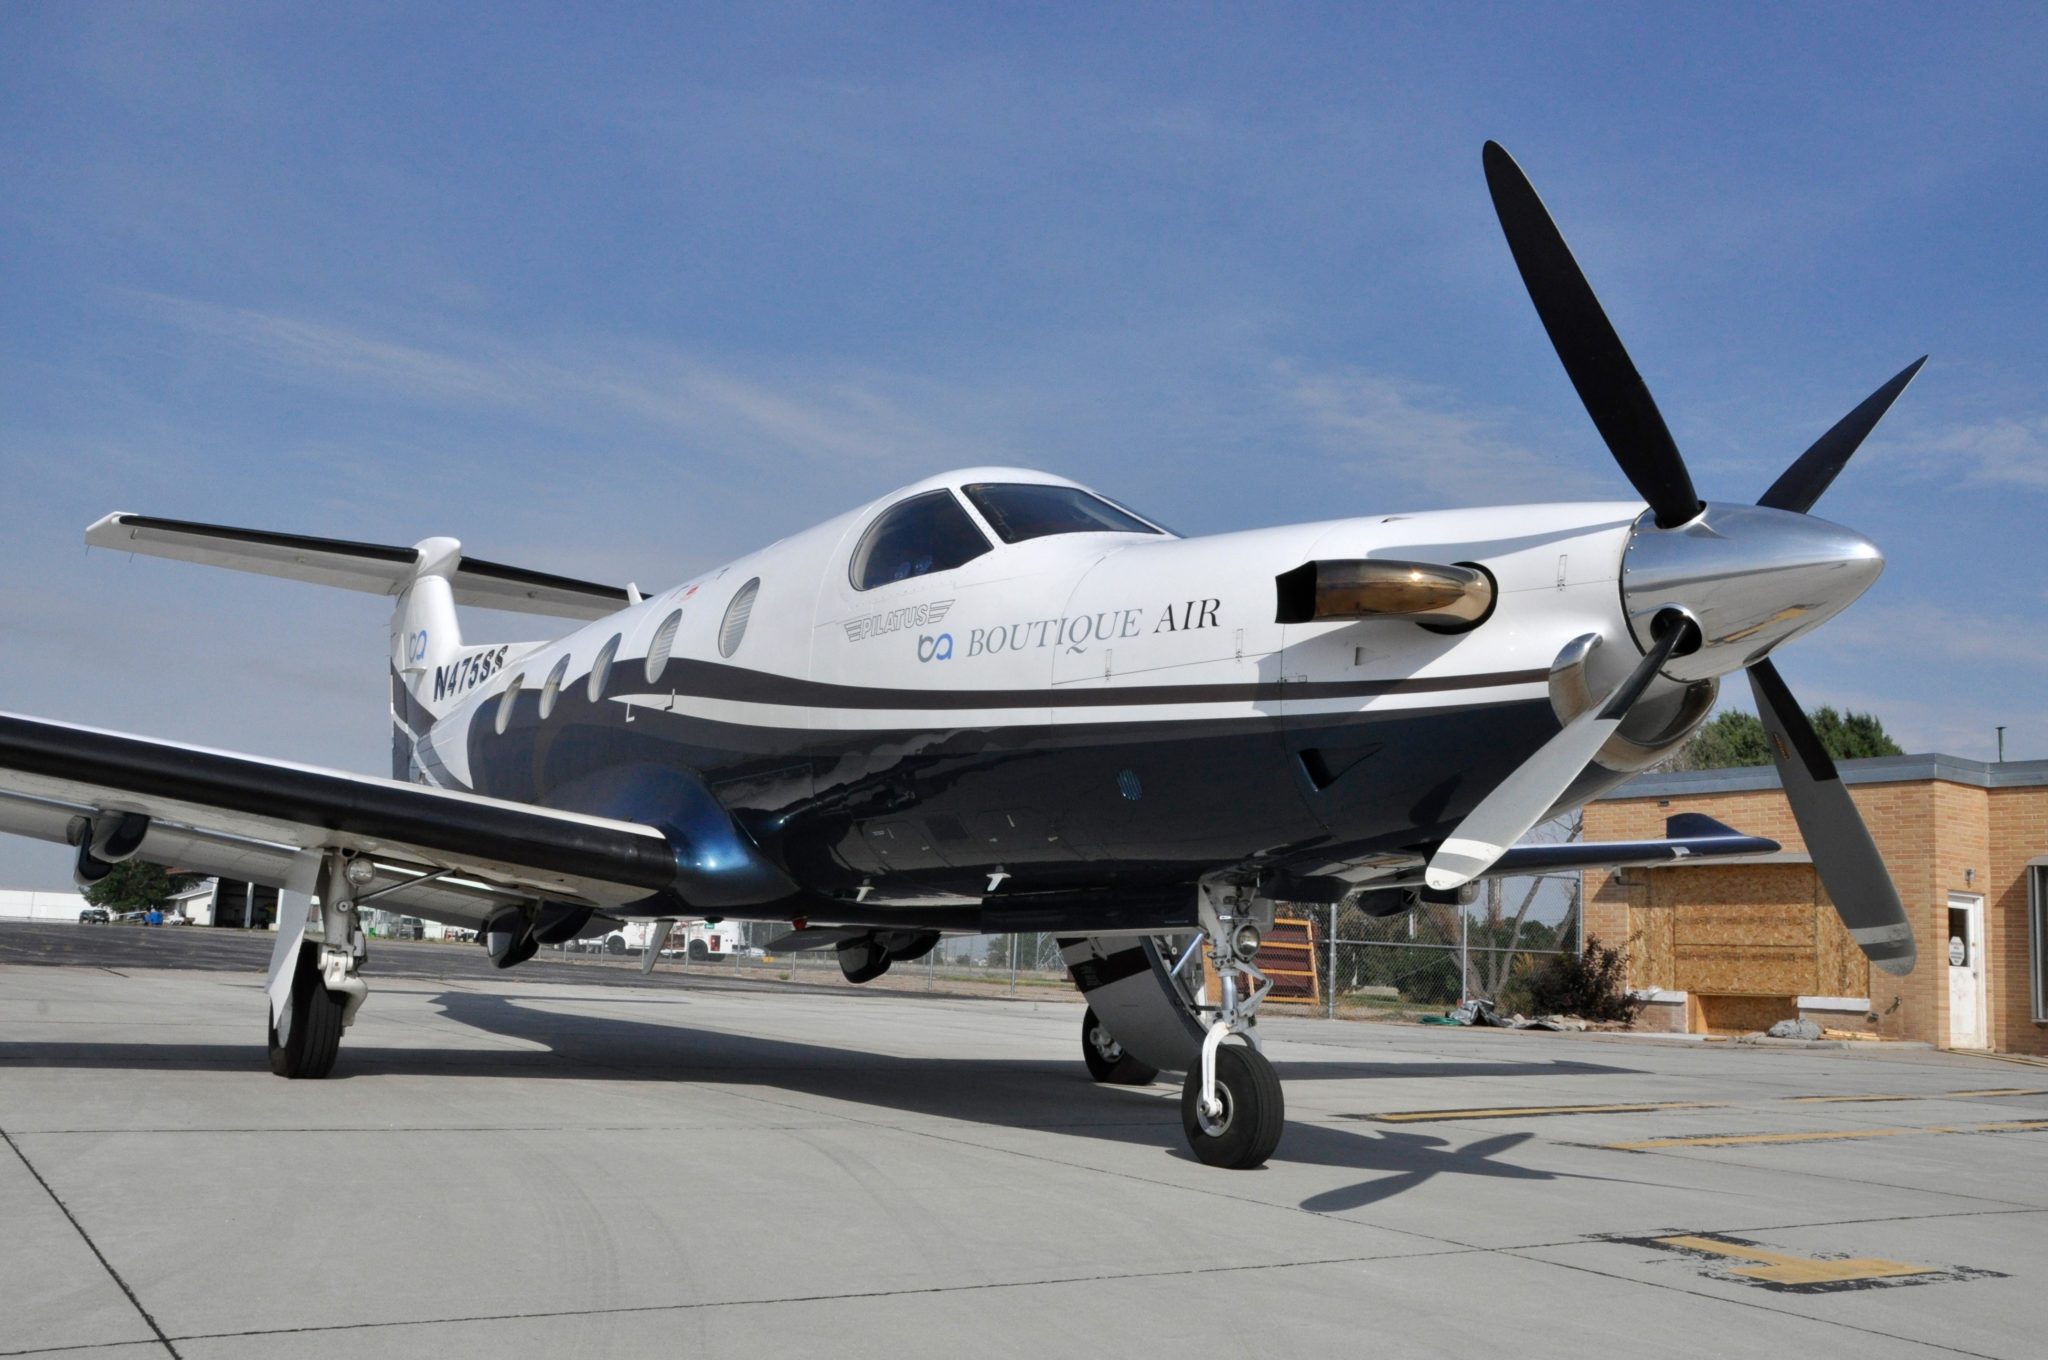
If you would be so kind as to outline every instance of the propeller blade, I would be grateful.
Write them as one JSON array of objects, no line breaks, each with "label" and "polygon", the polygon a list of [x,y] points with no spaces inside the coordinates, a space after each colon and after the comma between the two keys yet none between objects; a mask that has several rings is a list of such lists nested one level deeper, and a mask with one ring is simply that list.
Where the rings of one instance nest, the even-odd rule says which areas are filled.
[{"label": "propeller blade", "polygon": [[1427,886],[1438,891],[1459,887],[1487,870],[1554,806],[1625,717],[1686,635],[1696,635],[1696,626],[1687,620],[1665,629],[1654,645],[1605,702],[1580,714],[1490,793],[1441,844],[1424,873]]},{"label": "propeller blade", "polygon": [[1928,360],[1924,355],[1879,388],[1813,443],[1777,480],[1758,502],[1759,506],[1806,513],[1829,486],[1868,435]]},{"label": "propeller blade", "polygon": [[1748,667],[1748,674],[1786,796],[1817,873],[1853,939],[1877,967],[1895,976],[1912,972],[1917,956],[1914,935],[1900,896],[1830,756],[1772,662],[1766,658]]},{"label": "propeller blade", "polygon": [[1507,241],[1537,312],[1586,410],[1622,471],[1653,510],[1659,527],[1670,528],[1692,519],[1702,505],[1680,453],[1650,393],[1558,229],[1525,174],[1503,147],[1489,140],[1482,153],[1488,186]]}]

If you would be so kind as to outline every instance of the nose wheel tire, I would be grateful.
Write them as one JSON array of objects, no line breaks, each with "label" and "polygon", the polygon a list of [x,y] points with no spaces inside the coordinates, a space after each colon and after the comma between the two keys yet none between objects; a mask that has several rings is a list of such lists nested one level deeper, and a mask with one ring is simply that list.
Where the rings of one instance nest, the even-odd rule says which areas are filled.
[{"label": "nose wheel tire", "polygon": [[1270,1062],[1254,1049],[1236,1044],[1225,1044],[1216,1050],[1216,1091],[1221,1110],[1213,1115],[1201,1109],[1202,1078],[1199,1068],[1190,1071],[1184,1083],[1181,1104],[1183,1126],[1192,1153],[1205,1164],[1226,1169],[1250,1169],[1262,1165],[1276,1149],[1284,1128],[1284,1099],[1279,1079]]},{"label": "nose wheel tire", "polygon": [[1126,1051],[1100,1022],[1093,1008],[1089,1006],[1084,1017],[1083,1036],[1083,1055],[1090,1075],[1097,1083],[1138,1086],[1151,1083],[1158,1076],[1158,1069],[1145,1064]]},{"label": "nose wheel tire", "polygon": [[346,997],[322,986],[318,946],[303,945],[293,980],[290,1002],[283,1016],[269,1025],[268,1051],[271,1070],[276,1075],[290,1079],[321,1079],[328,1076],[335,1062],[342,1033]]}]

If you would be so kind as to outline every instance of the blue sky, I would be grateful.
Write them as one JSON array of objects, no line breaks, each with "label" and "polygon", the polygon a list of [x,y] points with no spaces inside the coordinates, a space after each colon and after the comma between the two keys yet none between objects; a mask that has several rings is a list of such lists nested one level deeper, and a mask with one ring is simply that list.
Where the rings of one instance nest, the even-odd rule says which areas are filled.
[{"label": "blue sky", "polygon": [[[1931,351],[1929,368],[1818,509],[1879,541],[1891,567],[1860,605],[1779,659],[1803,701],[1874,710],[1908,748],[1988,757],[2000,722],[2011,758],[2047,757],[2048,273],[2039,244],[2048,191],[2048,9],[2021,5],[1516,6],[280,6],[9,3],[0,15],[0,487],[0,707],[380,773],[386,765],[381,600],[82,550],[84,525],[113,508],[400,543],[449,532],[483,556],[602,578],[663,584],[944,466],[993,461],[1043,466],[1093,483],[1189,533],[1396,509],[1628,494],[1549,349],[1491,216],[1478,156],[1493,136],[1521,159],[1571,239],[1710,498],[1753,500],[1812,438],[1907,361]],[[68,880],[63,851],[0,843],[0,884],[53,887]],[[533,621],[482,618],[480,636],[535,636]]]}]

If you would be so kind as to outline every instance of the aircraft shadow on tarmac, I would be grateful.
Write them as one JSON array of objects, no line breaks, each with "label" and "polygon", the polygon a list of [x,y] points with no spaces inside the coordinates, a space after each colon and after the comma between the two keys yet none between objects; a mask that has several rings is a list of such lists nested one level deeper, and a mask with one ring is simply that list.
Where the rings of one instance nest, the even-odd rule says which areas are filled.
[{"label": "aircraft shadow on tarmac", "polygon": [[[545,1048],[417,1049],[344,1044],[332,1081],[377,1076],[552,1078],[694,1082],[753,1087],[934,1118],[1147,1145],[1190,1161],[1179,1129],[1179,1103],[1087,1081],[1079,1063],[992,1058],[908,1058],[647,1020],[593,1016],[555,1009],[556,999],[450,991],[431,998],[450,1019],[484,1032]],[[1374,1175],[1312,1195],[1300,1207],[1320,1213],[1361,1208],[1407,1192],[1442,1174],[1521,1180],[1604,1179],[1517,1166],[1497,1159],[1534,1135],[1513,1132],[1453,1147],[1446,1138],[1411,1131],[1356,1129],[1291,1120],[1274,1161]],[[260,1070],[262,1056],[252,1045],[66,1043],[0,1043],[0,1075],[13,1063],[83,1069]],[[1578,1062],[1454,1062],[1279,1062],[1282,1080],[1630,1075],[1635,1069]],[[635,1004],[677,1009],[673,999],[605,998],[603,1005]]]}]

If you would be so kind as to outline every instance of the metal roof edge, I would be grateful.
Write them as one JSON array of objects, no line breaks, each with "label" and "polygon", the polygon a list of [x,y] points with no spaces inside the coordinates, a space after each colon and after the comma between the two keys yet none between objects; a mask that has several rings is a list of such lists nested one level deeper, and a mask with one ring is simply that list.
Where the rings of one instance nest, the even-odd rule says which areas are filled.
[{"label": "metal roof edge", "polygon": [[[1931,781],[1950,782],[1987,789],[2048,786],[2048,760],[1988,762],[1939,752],[1843,761],[1837,764],[1844,782],[1849,785]],[[1781,785],[1774,766],[1750,766],[1708,770],[1645,772],[1592,801],[1603,801],[1777,790]]]}]

